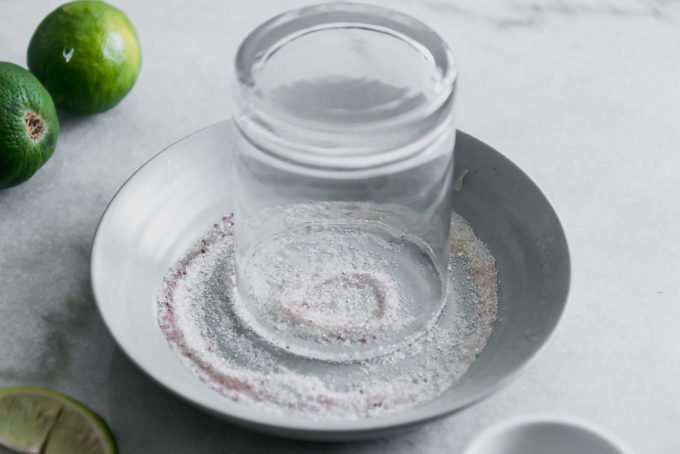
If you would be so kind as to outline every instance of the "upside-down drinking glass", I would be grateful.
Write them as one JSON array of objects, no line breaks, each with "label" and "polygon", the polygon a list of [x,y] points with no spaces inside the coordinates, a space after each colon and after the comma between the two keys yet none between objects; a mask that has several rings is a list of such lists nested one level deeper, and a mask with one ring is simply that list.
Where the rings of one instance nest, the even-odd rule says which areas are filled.
[{"label": "upside-down drinking glass", "polygon": [[412,17],[381,7],[347,3],[332,3],[290,11],[261,25],[246,38],[237,52],[234,90],[238,147],[233,176],[235,207],[235,310],[245,324],[270,343],[297,355],[332,361],[354,361],[392,352],[432,327],[446,300],[451,207],[450,203],[454,145],[453,106],[457,71],[449,48],[435,32]]}]

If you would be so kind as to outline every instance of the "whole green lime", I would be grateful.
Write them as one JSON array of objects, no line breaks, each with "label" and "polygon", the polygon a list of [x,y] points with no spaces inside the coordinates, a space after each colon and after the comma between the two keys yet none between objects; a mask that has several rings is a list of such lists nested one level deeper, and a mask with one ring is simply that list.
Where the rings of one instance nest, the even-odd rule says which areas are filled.
[{"label": "whole green lime", "polygon": [[54,104],[50,95],[37,78],[25,69],[10,62],[0,62],[0,189],[17,185],[27,180],[51,157],[56,145],[59,126]]},{"label": "whole green lime", "polygon": [[136,32],[125,15],[119,9],[100,1],[76,1],[62,5],[45,17],[36,30],[29,44],[27,55],[29,69],[40,79],[52,96],[57,107],[65,111],[78,114],[90,114],[105,111],[118,104],[132,88],[137,78],[141,63],[141,53]]}]

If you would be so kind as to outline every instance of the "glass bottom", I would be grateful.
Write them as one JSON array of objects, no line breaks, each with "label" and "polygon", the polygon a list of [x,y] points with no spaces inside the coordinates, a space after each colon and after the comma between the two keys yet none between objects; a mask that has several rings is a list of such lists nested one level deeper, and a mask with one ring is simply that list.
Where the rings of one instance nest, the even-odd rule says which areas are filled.
[{"label": "glass bottom", "polygon": [[234,305],[236,314],[261,337],[278,347],[297,355],[330,361],[348,361],[361,360],[389,353],[422,334],[434,324],[443,306],[446,295],[446,274],[437,269],[432,255],[421,241],[379,221],[341,220],[318,222],[304,222],[294,225],[254,246],[241,261],[234,279],[235,295]]}]

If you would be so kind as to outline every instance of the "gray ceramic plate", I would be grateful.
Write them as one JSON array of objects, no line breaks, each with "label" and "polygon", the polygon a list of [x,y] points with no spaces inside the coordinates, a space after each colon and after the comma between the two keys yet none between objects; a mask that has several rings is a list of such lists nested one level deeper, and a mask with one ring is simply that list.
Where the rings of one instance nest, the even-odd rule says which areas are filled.
[{"label": "gray ceramic plate", "polygon": [[495,256],[499,279],[499,307],[498,320],[485,348],[458,384],[436,399],[402,414],[349,421],[317,421],[281,416],[241,405],[219,395],[183,366],[169,347],[157,323],[155,299],[163,276],[176,259],[222,215],[231,212],[229,179],[233,138],[231,121],[227,120],[191,135],[157,155],[132,176],[113,199],[103,216],[94,239],[91,264],[92,285],[99,309],[106,324],[119,345],[139,367],[172,392],[201,408],[236,424],[261,431],[289,437],[322,440],[347,440],[380,436],[444,416],[462,409],[507,384],[536,353],[554,330],[565,305],[569,282],[569,258],[565,236],[555,213],[539,189],[520,169],[487,145],[463,133],[458,132],[455,156],[456,173],[469,168],[463,189],[455,195],[454,209],[467,219]]}]

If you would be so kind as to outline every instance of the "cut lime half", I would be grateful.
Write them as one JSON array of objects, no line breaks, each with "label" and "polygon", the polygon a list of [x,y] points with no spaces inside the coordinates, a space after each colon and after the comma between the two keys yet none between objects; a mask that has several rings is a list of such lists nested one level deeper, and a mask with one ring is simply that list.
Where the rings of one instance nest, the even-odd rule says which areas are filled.
[{"label": "cut lime half", "polygon": [[15,387],[0,390],[0,444],[20,453],[51,454],[112,454],[117,453],[116,443],[108,426],[97,414],[82,404],[66,396],[48,389],[35,387]]}]

